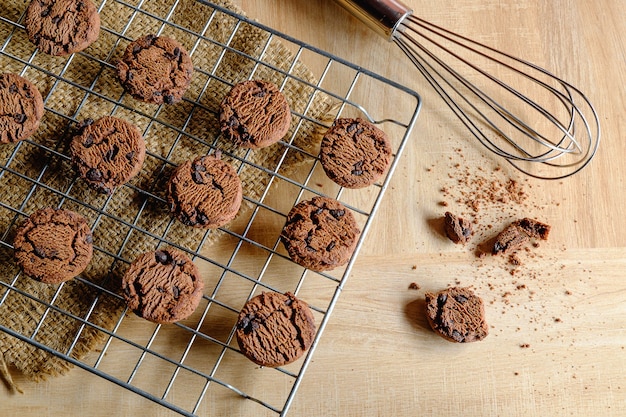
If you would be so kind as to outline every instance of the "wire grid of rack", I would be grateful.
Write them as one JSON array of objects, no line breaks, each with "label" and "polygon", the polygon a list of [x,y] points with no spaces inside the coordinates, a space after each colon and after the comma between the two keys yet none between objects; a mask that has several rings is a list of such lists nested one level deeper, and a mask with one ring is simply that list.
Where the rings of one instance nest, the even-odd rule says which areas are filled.
[{"label": "wire grid of rack", "polygon": [[[94,260],[107,272],[104,277],[88,272],[72,280],[91,294],[86,305],[77,312],[60,306],[59,299],[76,288],[70,282],[54,287],[46,296],[30,293],[21,284],[30,280],[13,267],[10,275],[0,276],[0,306],[13,296],[20,296],[40,310],[34,328],[27,332],[10,326],[0,326],[1,331],[183,415],[196,415],[207,401],[253,401],[272,413],[286,414],[348,276],[419,113],[422,99],[415,92],[355,65],[253,21],[226,8],[205,1],[193,2],[202,30],[175,18],[191,1],[102,0],[97,5],[102,18],[101,49],[93,47],[64,59],[45,56],[29,45],[23,26],[24,10],[0,10],[0,55],[3,71],[9,68],[27,78],[39,78],[47,117],[56,121],[56,130],[39,132],[33,138],[15,145],[4,145],[0,162],[2,236],[0,247],[6,262],[12,262],[12,236],[17,225],[42,204],[73,209],[88,217],[94,234]],[[179,156],[195,152],[211,153],[218,149],[236,166],[241,176],[250,169],[263,188],[243,197],[248,208],[238,219],[217,231],[186,231],[169,216],[162,190],[168,172],[180,162]],[[254,151],[242,152],[226,147],[213,127],[195,130],[196,125],[209,125],[216,120],[215,91],[227,91],[235,82],[270,74],[279,78],[281,90],[296,85],[308,93],[301,107],[291,109],[295,120],[287,137],[273,148],[277,156],[270,167],[254,158]],[[167,244],[186,251],[198,265],[205,280],[205,296],[193,317],[173,325],[154,325],[126,311],[114,281],[142,249],[153,249]],[[118,189],[110,196],[92,195],[72,172],[63,139],[81,120],[94,116],[93,110],[134,120],[142,129],[149,148],[141,177]],[[233,338],[237,314],[245,302],[260,291],[291,291],[311,305],[319,328],[312,346],[303,359],[279,369],[259,368],[241,355]],[[133,27],[145,21],[158,34],[185,37],[194,63],[194,85],[181,104],[170,106],[143,105],[103,80],[115,77],[115,60],[133,38]],[[334,197],[353,211],[363,232],[350,263],[331,272],[319,273],[304,269],[290,261],[278,239],[287,211],[297,202],[318,195]],[[314,150],[299,146],[298,137],[330,126],[334,117],[363,117],[379,125],[392,139],[394,157],[387,175],[378,183],[363,190],[346,190],[332,183],[324,174]],[[370,114],[367,109],[371,89],[383,90],[393,103],[400,95],[410,97],[415,106],[399,109],[391,105],[388,114]],[[53,318],[74,322],[65,338],[73,342],[62,349],[43,343],[41,333],[56,322]],[[238,49],[236,38],[252,28],[261,35],[261,45],[252,52]],[[77,355],[77,347],[88,332],[99,334],[101,343],[87,355]],[[226,78],[219,68],[230,55],[246,64]],[[108,325],[96,320],[99,308],[107,300],[122,307],[106,312],[111,315]],[[218,19],[226,29],[224,38],[214,39],[208,30]],[[311,109],[324,97],[331,119],[323,118]],[[78,98],[76,104],[57,99],[57,91],[69,91]],[[258,396],[256,387],[270,383],[274,388],[269,398]],[[282,48],[278,58],[268,62],[268,52],[278,43]],[[127,17],[121,22],[106,19],[110,10]],[[19,183],[26,190],[13,192],[4,187]],[[302,76],[302,62],[314,77]],[[57,171],[62,179],[49,179]],[[213,59],[203,60],[210,49]],[[124,355],[124,362],[111,359]],[[180,111],[169,113],[176,105]]]}]

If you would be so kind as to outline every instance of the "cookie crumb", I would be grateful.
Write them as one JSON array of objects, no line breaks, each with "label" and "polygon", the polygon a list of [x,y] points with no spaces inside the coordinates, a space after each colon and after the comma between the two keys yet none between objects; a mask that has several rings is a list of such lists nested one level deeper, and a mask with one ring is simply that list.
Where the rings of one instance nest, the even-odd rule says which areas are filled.
[{"label": "cookie crumb", "polygon": [[530,344],[526,343],[522,344],[520,344],[520,348],[529,348],[530,346]]},{"label": "cookie crumb", "polygon": [[414,282],[413,282],[409,284],[408,288],[411,290],[417,290],[421,289],[420,285]]}]

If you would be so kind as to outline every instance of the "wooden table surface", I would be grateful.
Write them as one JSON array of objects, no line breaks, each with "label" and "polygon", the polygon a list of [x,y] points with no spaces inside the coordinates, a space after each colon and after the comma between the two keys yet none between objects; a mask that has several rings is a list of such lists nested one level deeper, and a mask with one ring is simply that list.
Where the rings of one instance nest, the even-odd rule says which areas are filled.
[{"label": "wooden table surface", "polygon": [[[582,89],[596,106],[602,125],[602,142],[595,160],[578,175],[559,181],[534,180],[517,173],[476,145],[397,49],[368,30],[331,0],[238,0],[247,14],[263,23],[415,89],[424,96],[424,108],[372,228],[288,414],[295,416],[625,416],[626,408],[626,217],[620,214],[626,206],[626,117],[626,8],[621,0],[518,1],[514,0],[405,0],[423,18],[546,66]],[[0,389],[2,416],[89,416],[134,415],[167,416],[175,414],[78,368],[67,376],[36,384],[16,375],[16,382],[25,392],[22,396]],[[489,235],[518,217],[535,217],[552,225],[549,241],[520,253],[521,265],[513,266],[506,257],[476,258],[473,245],[454,245],[441,234],[438,220],[447,210],[478,219],[480,233]],[[424,292],[441,290],[450,285],[472,286],[484,299],[491,334],[481,343],[461,345],[442,340],[429,329],[424,314]],[[505,204],[488,201],[480,184],[515,180],[525,199]],[[200,415],[261,416],[262,409],[240,402],[204,405]],[[481,205],[479,212],[470,209],[472,194]],[[371,102],[383,105],[389,101],[374,98]],[[413,281],[421,287],[417,290],[408,289]],[[259,390],[273,390],[271,384]]]}]

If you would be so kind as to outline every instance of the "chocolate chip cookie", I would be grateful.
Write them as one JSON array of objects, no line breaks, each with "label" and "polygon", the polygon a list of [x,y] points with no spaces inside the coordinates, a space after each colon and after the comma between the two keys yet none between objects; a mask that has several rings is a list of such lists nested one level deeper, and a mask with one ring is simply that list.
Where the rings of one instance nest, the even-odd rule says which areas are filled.
[{"label": "chocolate chip cookie", "polygon": [[79,133],[71,140],[70,149],[73,163],[80,176],[94,189],[101,193],[111,194],[115,188],[127,182],[140,171],[145,158],[146,147],[144,139],[138,129],[127,121],[111,116],[105,116],[95,121],[87,120],[81,125]]},{"label": "chocolate chip cookie", "polygon": [[292,208],[287,217],[286,222],[280,236],[281,240],[286,248],[291,259],[300,265],[315,271],[331,270],[348,262],[356,246],[360,232],[353,214],[338,201],[325,197],[315,197],[311,200],[303,201]]},{"label": "chocolate chip cookie", "polygon": [[172,174],[168,182],[168,194],[167,198],[172,214],[185,225],[201,228],[215,228],[225,225],[235,218],[239,210],[242,200],[242,184],[234,168],[228,163],[212,155],[198,157],[192,161],[188,161],[180,165]]},{"label": "chocolate chip cookie", "polygon": [[32,135],[38,128],[44,113],[44,107],[42,97],[38,89],[28,80],[18,75],[10,73],[0,74],[0,143],[4,144],[16,142],[26,139]]},{"label": "chocolate chip cookie", "polygon": [[277,86],[272,83],[260,80],[250,80],[236,84],[221,102],[220,121],[221,131],[225,138],[237,146],[245,148],[257,149],[274,144],[286,135],[291,123],[291,117],[290,108],[286,98],[280,91]]},{"label": "chocolate chip cookie", "polygon": [[84,50],[98,38],[100,30],[100,19],[95,4],[90,0],[32,0],[26,11],[25,26],[29,39],[44,53],[56,56],[63,56]]},{"label": "chocolate chip cookie", "polygon": [[57,284],[71,279],[82,273],[91,260],[93,251],[93,240],[91,231],[84,217],[72,211],[63,209],[43,208],[30,215],[18,229],[14,240],[15,260],[25,274],[34,279],[47,284]]},{"label": "chocolate chip cookie", "polygon": [[488,326],[486,322],[483,301],[470,288],[452,287],[437,293],[425,293],[428,321],[433,330],[442,337],[453,342],[465,343],[483,340],[488,334]]},{"label": "chocolate chip cookie", "polygon": [[130,43],[121,59],[117,64],[117,69],[119,80],[127,92],[136,99],[144,102],[158,104],[171,104],[179,102],[189,87],[193,72],[193,65],[190,57],[184,46],[174,39],[163,36],[147,35]]},{"label": "chocolate chip cookie", "polygon": [[187,318],[195,311],[203,295],[204,283],[199,274],[198,268],[186,254],[174,248],[168,248],[149,252],[142,254],[132,263],[122,279],[122,289],[128,308],[144,319],[157,323],[173,323]]},{"label": "chocolate chip cookie", "polygon": [[375,183],[387,170],[391,160],[392,152],[387,135],[383,131],[367,121],[359,118],[341,118],[336,120],[324,136],[321,143],[320,160],[322,166],[328,177],[336,183],[347,188],[362,188]]},{"label": "chocolate chip cookie", "polygon": [[316,328],[313,315],[307,304],[288,292],[284,294],[272,292],[265,292],[248,301],[241,310],[236,327],[236,338],[241,351],[248,359],[261,366],[276,367],[288,364],[298,359],[309,349],[315,336]]}]

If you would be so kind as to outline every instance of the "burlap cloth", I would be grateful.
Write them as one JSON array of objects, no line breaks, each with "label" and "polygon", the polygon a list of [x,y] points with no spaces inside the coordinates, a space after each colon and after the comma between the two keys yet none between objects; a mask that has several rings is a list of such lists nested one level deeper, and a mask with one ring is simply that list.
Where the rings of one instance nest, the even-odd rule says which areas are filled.
[{"label": "burlap cloth", "polygon": [[[96,328],[111,330],[125,309],[117,295],[120,276],[136,256],[162,243],[158,237],[194,252],[199,251],[204,232],[171,221],[164,199],[164,185],[173,167],[183,161],[212,150],[210,144],[223,150],[225,157],[239,169],[246,198],[258,202],[272,175],[259,167],[286,175],[311,154],[316,155],[322,124],[306,120],[330,121],[331,99],[292,77],[287,77],[284,90],[292,109],[307,116],[295,134],[296,118],[286,139],[294,138],[293,144],[307,152],[301,152],[278,144],[252,153],[233,149],[219,139],[216,118],[219,103],[231,84],[252,76],[282,84],[286,77],[271,66],[287,72],[295,57],[284,44],[273,39],[266,49],[269,33],[245,23],[238,27],[229,45],[244,54],[227,51],[220,62],[216,64],[223,49],[204,40],[174,25],[225,43],[234,31],[236,20],[219,12],[204,31],[212,8],[190,0],[179,1],[168,21],[176,25],[165,24],[154,16],[163,18],[171,12],[173,0],[151,0],[144,3],[145,14],[111,0],[101,1],[101,17],[103,30],[97,42],[86,51],[89,56],[75,55],[71,61],[36,53],[31,66],[13,58],[30,59],[34,49],[22,29],[5,23],[0,24],[0,44],[10,39],[0,60],[2,71],[21,73],[36,84],[46,99],[47,110],[42,125],[32,139],[35,144],[6,145],[0,148],[0,171],[0,231],[4,243],[0,247],[0,279],[8,284],[0,287],[0,324],[60,352],[79,360],[103,342],[107,335]],[[82,213],[94,227],[95,257],[81,277],[59,286],[44,285],[20,274],[14,262],[11,245],[15,230],[26,215],[43,206],[61,206]],[[149,153],[141,173],[127,186],[118,188],[111,198],[97,194],[75,179],[67,154],[67,142],[77,121],[112,113],[134,123],[144,132]],[[159,31],[180,41],[191,51],[196,70],[191,88],[185,96],[191,101],[165,107],[155,116],[158,106],[142,104],[123,94],[112,67],[105,63],[116,63],[130,39]],[[20,390],[12,382],[7,363],[35,381],[63,374],[71,369],[71,364],[0,331],[0,372],[10,388]],[[3,2],[0,15],[17,23],[27,6],[27,1],[9,0]],[[290,73],[315,85],[316,81],[308,69],[298,61]],[[220,238],[220,231],[209,234],[203,245],[208,245]],[[241,13],[229,0],[219,0],[214,2]],[[272,66],[258,65],[246,56],[259,58]],[[123,106],[118,107],[103,98],[122,99]],[[241,212],[249,211],[253,204],[247,203]],[[76,85],[90,88],[91,95]],[[311,107],[306,106],[315,92]]]}]

